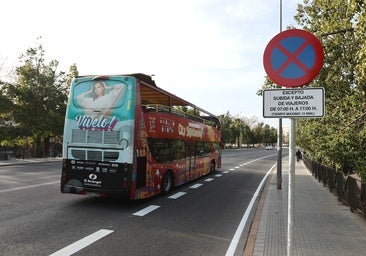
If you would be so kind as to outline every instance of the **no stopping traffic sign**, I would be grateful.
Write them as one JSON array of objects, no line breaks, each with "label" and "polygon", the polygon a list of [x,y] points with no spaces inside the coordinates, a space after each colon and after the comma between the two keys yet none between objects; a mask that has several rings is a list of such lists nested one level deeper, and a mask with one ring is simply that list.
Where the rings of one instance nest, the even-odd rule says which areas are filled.
[{"label": "no stopping traffic sign", "polygon": [[307,31],[298,29],[291,29],[280,33],[271,39],[264,52],[263,61],[266,73],[273,82],[285,87],[296,87],[301,86],[310,82],[317,76],[323,66],[324,54],[321,42],[311,33]]}]

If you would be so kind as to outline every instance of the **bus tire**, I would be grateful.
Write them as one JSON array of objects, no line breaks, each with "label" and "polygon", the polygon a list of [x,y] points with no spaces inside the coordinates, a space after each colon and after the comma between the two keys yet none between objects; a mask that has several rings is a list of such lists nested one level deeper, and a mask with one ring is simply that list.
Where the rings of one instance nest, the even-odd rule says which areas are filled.
[{"label": "bus tire", "polygon": [[215,162],[213,159],[210,164],[210,173],[211,173],[215,172],[216,168]]},{"label": "bus tire", "polygon": [[162,193],[165,194],[169,192],[173,189],[174,185],[174,181],[172,172],[171,171],[167,171],[164,175],[162,181]]}]

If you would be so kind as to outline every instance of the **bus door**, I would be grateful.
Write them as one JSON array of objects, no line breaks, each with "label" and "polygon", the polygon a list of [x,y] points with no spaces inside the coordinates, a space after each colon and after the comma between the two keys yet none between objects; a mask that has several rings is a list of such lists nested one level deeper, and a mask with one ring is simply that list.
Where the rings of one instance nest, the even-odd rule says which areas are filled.
[{"label": "bus door", "polygon": [[140,188],[146,186],[146,176],[147,164],[146,149],[144,148],[142,149],[138,149],[136,150],[137,160],[137,171],[136,188]]},{"label": "bus door", "polygon": [[186,176],[188,180],[190,180],[195,176],[194,174],[196,166],[195,165],[195,146],[194,142],[187,142],[186,145]]}]

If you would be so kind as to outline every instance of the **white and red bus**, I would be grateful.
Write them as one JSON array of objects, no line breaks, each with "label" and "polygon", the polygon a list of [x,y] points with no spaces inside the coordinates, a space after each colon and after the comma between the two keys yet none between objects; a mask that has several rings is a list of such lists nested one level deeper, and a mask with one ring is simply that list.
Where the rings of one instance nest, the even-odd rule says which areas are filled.
[{"label": "white and red bus", "polygon": [[125,197],[129,199],[140,199],[150,197],[160,193],[165,193],[178,186],[214,171],[221,167],[221,143],[220,122],[216,116],[156,86],[151,77],[143,74],[133,74],[129,75],[97,76],[83,76],[75,78],[72,83],[69,96],[64,127],[63,150],[63,161],[61,183],[61,192],[105,197],[110,196]]}]

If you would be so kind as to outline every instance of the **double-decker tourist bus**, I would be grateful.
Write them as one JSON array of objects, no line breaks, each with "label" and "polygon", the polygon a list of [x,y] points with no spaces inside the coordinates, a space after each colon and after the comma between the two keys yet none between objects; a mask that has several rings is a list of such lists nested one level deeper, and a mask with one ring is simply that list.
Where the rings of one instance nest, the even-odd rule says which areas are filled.
[{"label": "double-decker tourist bus", "polygon": [[133,74],[129,75],[93,76],[82,76],[74,78],[70,90],[64,127],[63,150],[63,161],[61,181],[61,192],[103,197],[112,196],[117,196],[130,199],[142,199],[161,193],[166,193],[175,187],[212,172],[221,167],[221,143],[220,122],[216,116],[156,86],[151,77],[143,74]]}]

